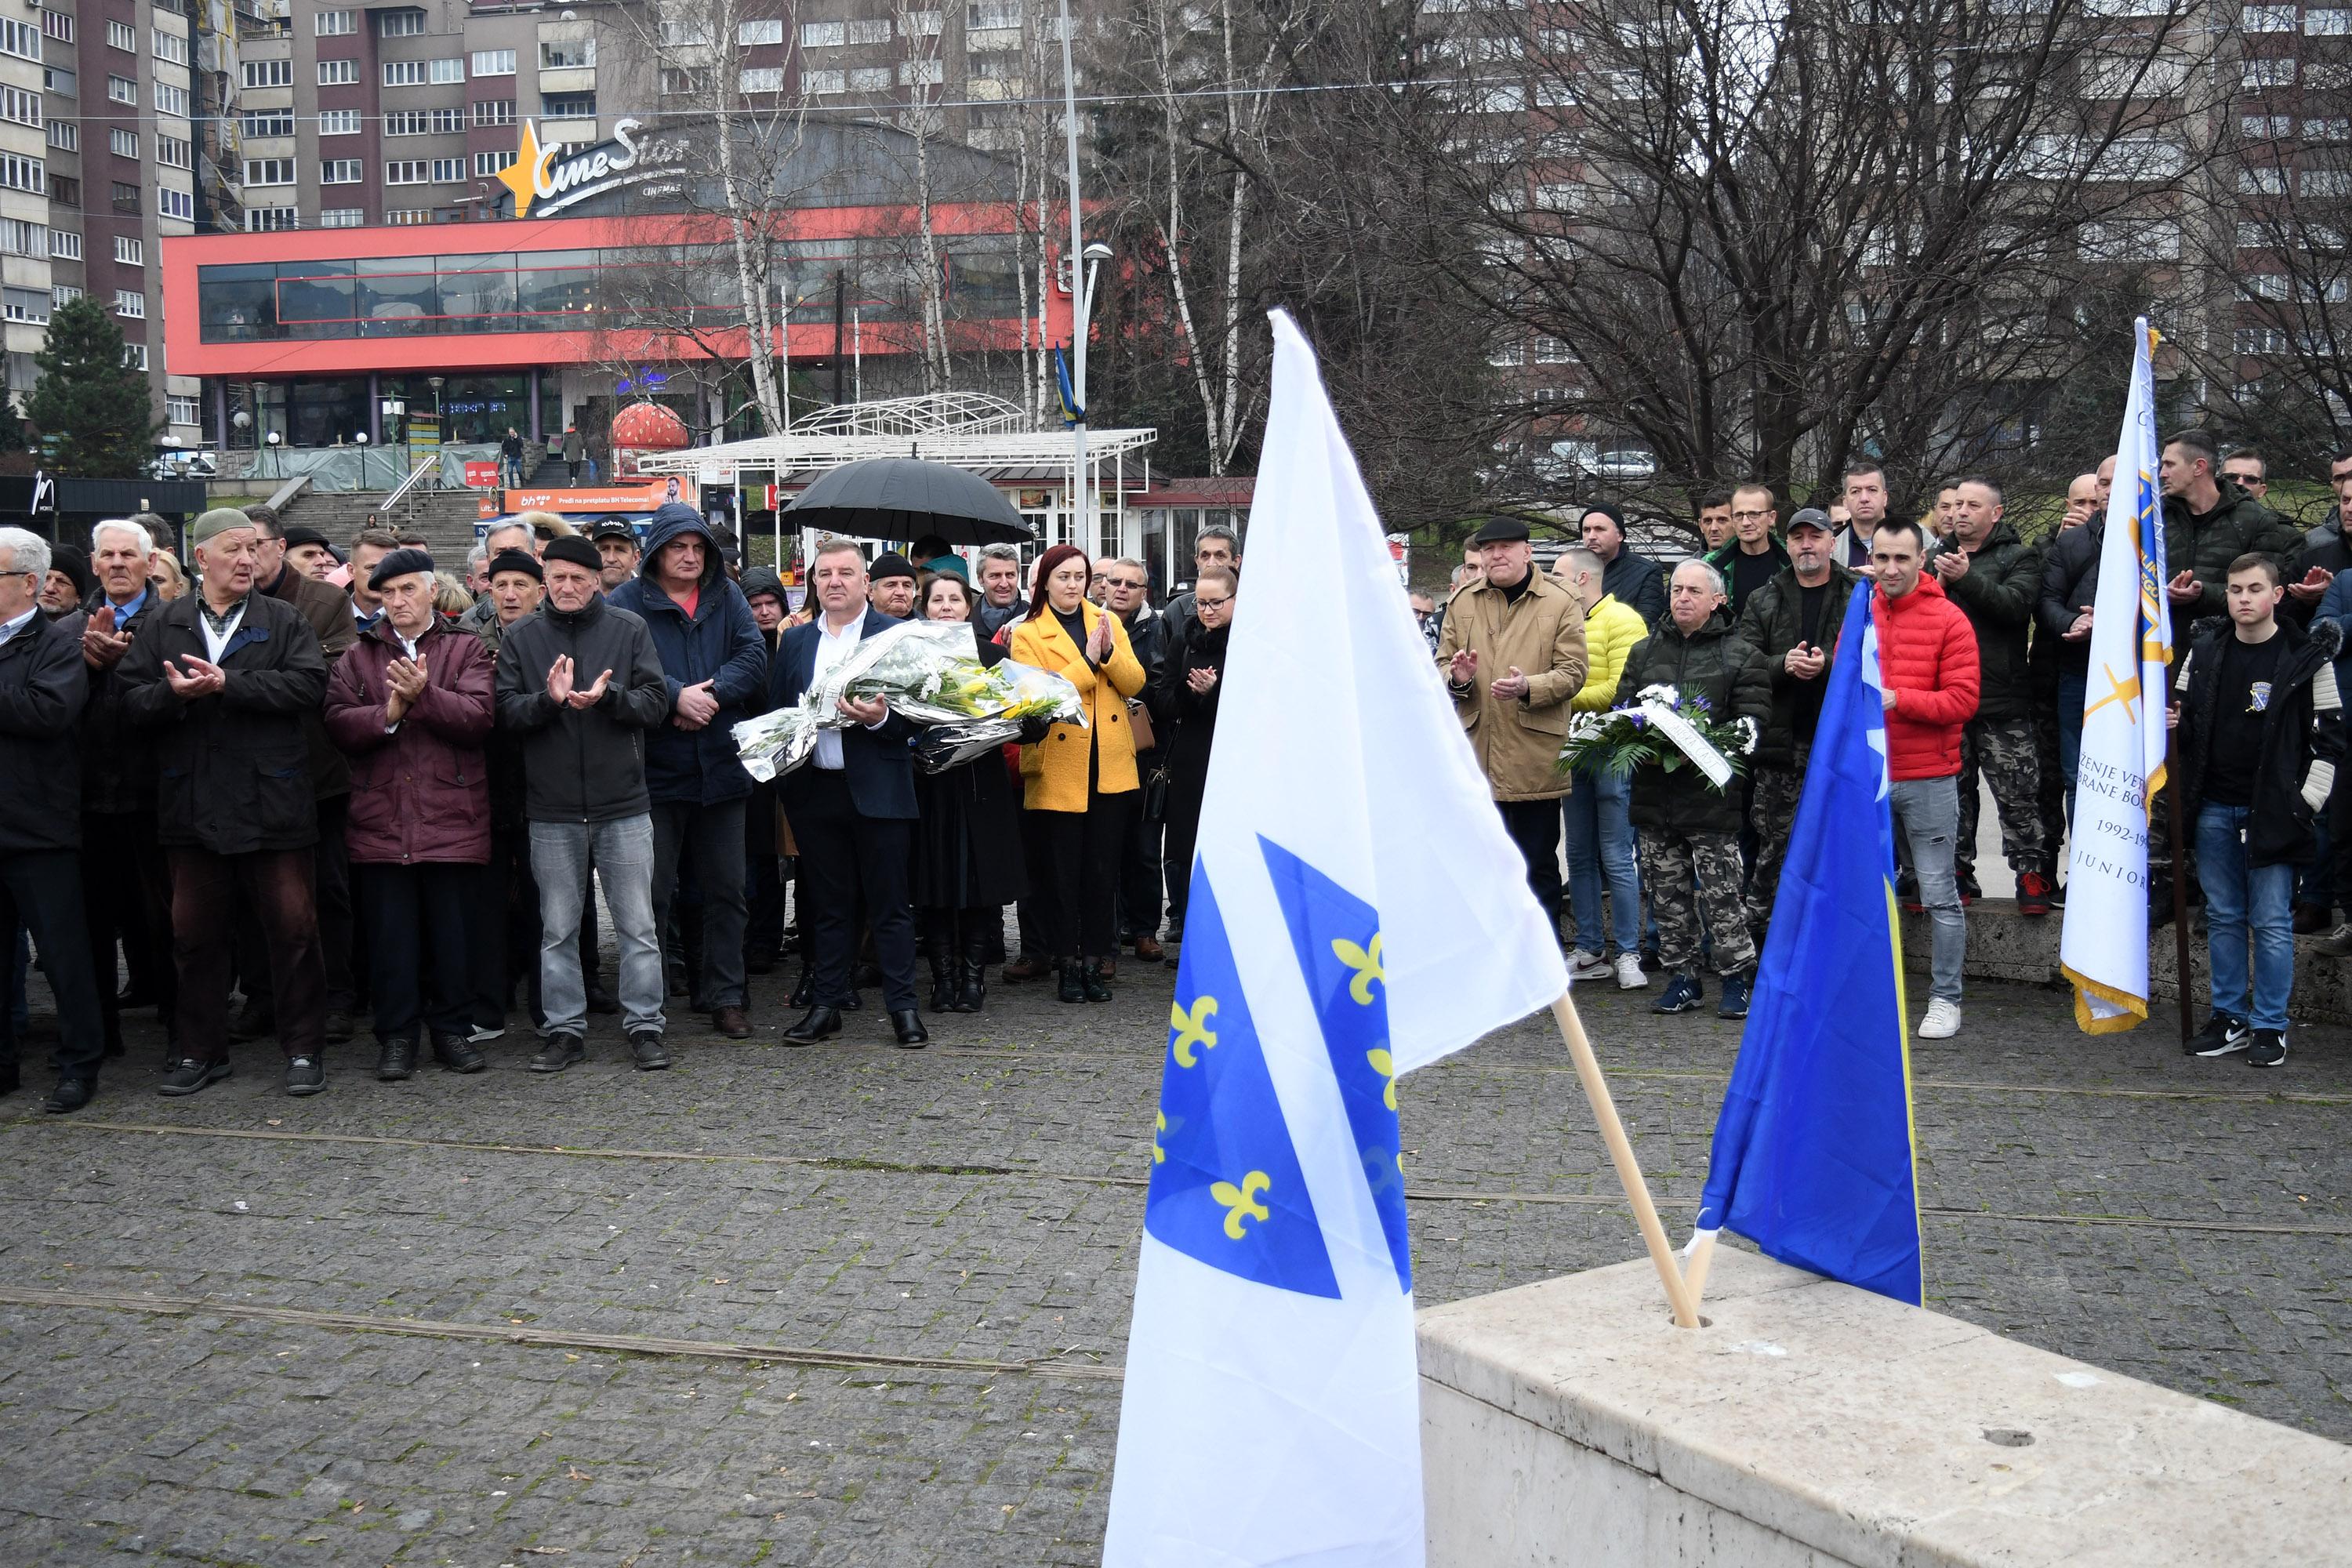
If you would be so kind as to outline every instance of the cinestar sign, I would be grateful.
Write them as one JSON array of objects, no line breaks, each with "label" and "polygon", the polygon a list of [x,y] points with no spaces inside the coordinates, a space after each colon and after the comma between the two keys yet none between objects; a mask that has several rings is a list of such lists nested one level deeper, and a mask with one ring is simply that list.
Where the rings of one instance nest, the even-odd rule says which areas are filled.
[{"label": "cinestar sign", "polygon": [[542,144],[533,121],[524,121],[516,162],[498,176],[513,195],[513,216],[547,216],[597,195],[669,174],[687,156],[680,138],[647,136],[640,121],[626,117],[616,121],[610,140],[568,153],[561,143]]}]

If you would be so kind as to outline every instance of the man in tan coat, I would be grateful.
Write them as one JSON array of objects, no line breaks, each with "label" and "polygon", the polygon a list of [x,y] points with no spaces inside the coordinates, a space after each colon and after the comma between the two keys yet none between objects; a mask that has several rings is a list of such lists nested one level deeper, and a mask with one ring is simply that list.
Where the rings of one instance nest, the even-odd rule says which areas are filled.
[{"label": "man in tan coat", "polygon": [[1436,661],[1508,829],[1526,860],[1530,889],[1556,926],[1561,893],[1558,852],[1562,822],[1559,800],[1570,792],[1570,776],[1554,766],[1568,732],[1571,700],[1583,685],[1587,665],[1583,608],[1578,597],[1533,567],[1528,529],[1523,521],[1496,518],[1471,537],[1484,575],[1465,583],[1448,601]]}]

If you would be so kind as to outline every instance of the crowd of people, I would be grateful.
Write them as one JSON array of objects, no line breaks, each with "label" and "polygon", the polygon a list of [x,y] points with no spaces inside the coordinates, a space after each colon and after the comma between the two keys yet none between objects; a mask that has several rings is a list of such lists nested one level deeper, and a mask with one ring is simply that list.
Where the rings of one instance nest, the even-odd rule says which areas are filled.
[{"label": "crowd of people", "polygon": [[[1526,522],[1496,518],[1475,533],[1446,604],[1415,608],[1539,904],[1561,921],[1573,976],[1643,990],[1664,970],[1658,1013],[1700,1006],[1711,969],[1722,1017],[1744,1017],[1850,595],[1868,593],[1880,655],[1890,789],[1905,908],[1929,917],[1931,984],[1918,1036],[1948,1039],[1960,1030],[1967,909],[1982,896],[1975,867],[1980,795],[1990,793],[2021,915],[2044,918],[2064,900],[2059,879],[2079,769],[2095,616],[2133,612],[2096,602],[2113,458],[2072,480],[2055,530],[2030,544],[2008,518],[2001,485],[1977,474],[1943,482],[1924,519],[1892,517],[1884,467],[1857,461],[1829,504],[1781,512],[1769,487],[1751,483],[1697,498],[1702,551],[1669,567],[1628,547],[1622,511],[1604,503],[1583,512],[1580,541],[1538,572]],[[2342,521],[2352,499],[2352,452],[2330,465],[2336,506],[2307,534],[2269,510],[2264,457],[2188,429],[2163,445],[2160,486],[2177,688],[2172,706],[2186,843],[2173,844],[2160,806],[2150,826],[2150,919],[2172,919],[2175,886],[2203,910],[2212,977],[2210,1014],[2190,1051],[2273,1068],[2284,1063],[2296,933],[2321,935],[2323,952],[2352,955],[2352,789],[2334,787],[2345,745],[2338,682],[2352,620],[2352,570]],[[1629,703],[1654,686],[1701,700],[1717,721],[1752,720],[1759,735],[1744,771],[1718,791],[1696,769],[1644,759],[1626,775],[1591,763],[1556,771],[1574,713]]]},{"label": "crowd of people", "polygon": [[[372,1026],[377,1079],[481,1072],[520,1007],[535,1034],[529,1070],[554,1074],[585,1058],[589,1014],[615,1014],[637,1069],[669,1067],[677,998],[720,1037],[749,1037],[748,980],[801,954],[786,1046],[835,1036],[875,988],[898,1046],[927,1044],[923,1015],[982,1012],[992,964],[1006,983],[1053,979],[1061,1003],[1108,1002],[1120,962],[1173,963],[1160,940],[1178,941],[1241,562],[1231,529],[1201,531],[1192,589],[1155,609],[1144,563],[1054,546],[1027,566],[1011,544],[966,558],[934,538],[873,558],[847,539],[817,547],[799,606],[774,569],[750,567],[695,508],[667,504],[639,532],[615,519],[583,536],[557,514],[526,513],[492,528],[458,573],[440,569],[420,538],[371,527],[341,547],[260,507],[206,510],[186,529],[184,573],[163,519],[147,513],[97,524],[87,550],[0,527],[0,932],[16,956],[0,1029],[0,1094],[19,1089],[26,960],[35,954],[57,1003],[51,1112],[88,1105],[132,1008],[156,1007],[166,1039],[159,1092],[193,1095],[231,1073],[231,1042],[277,1038],[288,1094],[322,1090],[328,1050]],[[878,700],[845,696],[806,764],[762,784],[741,765],[731,728],[765,710],[796,703],[863,640],[910,617],[970,625],[983,664],[1012,658],[1061,674],[1079,691],[1086,722],[1032,721],[1016,744],[918,769],[910,724]],[[600,906],[619,952],[609,987],[601,968]]]}]

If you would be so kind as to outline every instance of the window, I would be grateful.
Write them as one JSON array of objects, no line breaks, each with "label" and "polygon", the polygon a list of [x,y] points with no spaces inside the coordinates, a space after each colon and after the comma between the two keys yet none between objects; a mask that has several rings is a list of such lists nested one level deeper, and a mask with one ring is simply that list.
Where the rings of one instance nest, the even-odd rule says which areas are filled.
[{"label": "window", "polygon": [[325,136],[356,134],[361,131],[360,113],[356,109],[321,110],[319,119],[319,135]]},{"label": "window", "polygon": [[115,303],[115,313],[120,317],[144,320],[146,313],[146,303],[143,292],[126,289],[117,289],[114,296]]},{"label": "window", "polygon": [[194,222],[194,199],[192,192],[164,186],[158,189],[158,205],[160,216]]},{"label": "window", "polygon": [[942,29],[942,12],[935,11],[907,11],[902,17],[902,29],[905,36],[910,37],[931,37],[940,36]]},{"label": "window", "polygon": [[136,53],[138,48],[138,36],[135,28],[124,22],[110,20],[107,23],[107,42],[109,47]]},{"label": "window", "polygon": [[[746,20],[739,25],[739,44],[743,47],[780,45],[783,42],[783,23],[781,17]],[[803,28],[803,42],[804,47],[812,47],[805,35],[808,29],[805,24]],[[841,41],[836,37],[832,42]]]},{"label": "window", "polygon": [[73,15],[47,10],[41,13],[41,30],[47,37],[67,43],[74,42],[76,36],[76,23]]},{"label": "window", "polygon": [[136,160],[140,157],[140,139],[136,132],[117,128],[109,130],[110,151],[116,155]]},{"label": "window", "polygon": [[317,65],[317,82],[321,86],[353,85],[357,79],[357,60],[349,58],[319,61]]},{"label": "window", "polygon": [[425,62],[419,60],[392,60],[383,64],[383,85],[386,87],[397,87],[425,84]]},{"label": "window", "polygon": [[0,153],[0,187],[46,195],[47,190],[45,165],[41,160],[15,154]]},{"label": "window", "polygon": [[2304,28],[2305,36],[2339,36],[2352,33],[2352,11],[2341,9],[2313,9],[2305,12]]},{"label": "window", "polygon": [[190,116],[190,93],[186,88],[159,81],[153,83],[154,96],[154,106],[159,112],[169,113],[184,119]]},{"label": "window", "polygon": [[516,53],[513,49],[475,51],[471,58],[471,73],[475,78],[516,75]]},{"label": "window", "polygon": [[352,158],[322,161],[320,181],[322,184],[360,184],[363,181],[362,160]]},{"label": "window", "polygon": [[592,92],[542,96],[542,115],[551,119],[594,119],[596,112],[595,95]]},{"label": "window", "polygon": [[463,170],[464,159],[456,157],[432,159],[432,179],[434,183],[458,183],[464,178]]},{"label": "window", "polygon": [[10,287],[0,290],[0,311],[8,321],[38,324],[47,321],[53,301],[50,294],[45,290]]},{"label": "window", "polygon": [[937,85],[943,81],[943,61],[934,58],[902,61],[898,67],[898,78],[901,85]]},{"label": "window", "polygon": [[660,25],[659,37],[663,47],[708,47],[712,40],[708,24],[698,19],[666,19]]},{"label": "window", "polygon": [[[52,253],[52,231],[43,225],[18,219],[0,218],[0,253],[37,257]],[[61,249],[53,253],[69,258],[79,258],[81,235],[66,231],[55,231],[55,238],[70,238],[72,245],[70,253]]]},{"label": "window", "polygon": [[[847,42],[845,21],[803,22],[799,30],[800,44],[804,48],[842,46]],[[756,41],[749,35],[755,26],[775,26],[780,36],[761,38],[757,42],[780,42],[781,21],[768,24],[747,23],[743,25],[742,43],[749,44]]]},{"label": "window", "polygon": [[477,126],[502,126],[516,123],[516,104],[514,99],[478,100],[471,105],[471,122]]},{"label": "window", "polygon": [[49,67],[43,71],[45,90],[67,97],[74,97],[78,89],[78,79],[75,71]]},{"label": "window", "polygon": [[299,209],[292,207],[247,207],[245,216],[247,232],[271,232],[299,228]]},{"label": "window", "polygon": [[2297,181],[2298,192],[2302,196],[2340,199],[2352,193],[2352,172],[2342,169],[2305,169],[2299,174]]},{"label": "window", "polygon": [[49,195],[53,202],[63,205],[79,207],[81,204],[81,183],[76,178],[53,174],[49,177]]},{"label": "window", "polygon": [[474,173],[477,177],[485,178],[494,176],[518,161],[519,153],[511,151],[502,152],[481,152],[474,154]]},{"label": "window", "polygon": [[314,34],[319,37],[343,36],[354,34],[357,30],[357,12],[352,9],[329,9],[317,12],[314,17]]},{"label": "window", "polygon": [[247,139],[279,137],[291,137],[295,132],[292,109],[286,109],[243,112],[240,117],[240,127],[243,136]]},{"label": "window", "polygon": [[849,90],[860,92],[876,92],[887,90],[890,85],[891,72],[888,67],[854,68],[847,74]]},{"label": "window", "polygon": [[201,421],[201,399],[195,396],[166,395],[168,423],[178,425],[199,425]]},{"label": "window", "polygon": [[848,23],[848,44],[855,45],[885,43],[892,37],[892,23],[887,18],[863,20],[854,19]]},{"label": "window", "polygon": [[2341,142],[2352,140],[2352,119],[2341,117],[2332,117],[2322,119],[2307,119],[2303,121],[2303,134],[2306,140],[2320,142]]},{"label": "window", "polygon": [[248,186],[283,185],[295,184],[296,178],[296,160],[289,158],[265,158],[244,160],[244,184]]},{"label": "window", "polygon": [[49,232],[38,249],[15,245],[6,227],[0,226],[0,250],[8,250],[15,254],[32,255],[47,254],[58,259],[79,260],[83,256],[82,236],[79,232],[61,229]]},{"label": "window", "polygon": [[2242,195],[2284,195],[2287,189],[2284,171],[2274,168],[2257,168],[2240,171],[2236,183],[2238,192]]},{"label": "window", "polygon": [[28,90],[11,87],[0,89],[0,119],[33,127],[40,127],[43,123],[40,95]]},{"label": "window", "polygon": [[428,80],[434,84],[450,84],[462,83],[466,79],[463,59],[452,57],[428,61]]},{"label": "window", "polygon": [[79,287],[67,284],[57,284],[52,286],[52,296],[56,304],[61,305],[82,297],[83,291]]},{"label": "window", "polygon": [[[745,93],[778,93],[784,89],[784,73],[782,67],[747,68],[740,71],[739,89]],[[813,85],[817,77],[841,78],[842,72],[836,71],[806,73],[804,79],[811,83],[811,91],[824,90]]]},{"label": "window", "polygon": [[130,266],[143,266],[143,241],[140,238],[118,235],[113,239],[114,258],[119,263]]},{"label": "window", "polygon": [[461,133],[465,127],[465,110],[461,108],[443,108],[431,110],[433,133]]},{"label": "window", "polygon": [[184,66],[190,64],[189,41],[185,36],[155,28],[152,32],[152,53],[155,59]]},{"label": "window", "polygon": [[1020,0],[968,0],[966,10],[966,26],[968,29],[980,30],[1018,29],[1022,24],[1022,11]]},{"label": "window", "polygon": [[2296,61],[2292,58],[2282,58],[2251,59],[2243,62],[2242,87],[2249,91],[2285,88],[2294,85]]},{"label": "window", "polygon": [[432,220],[430,209],[388,209],[384,215],[384,224],[394,226],[426,225]]},{"label": "window", "polygon": [[2294,123],[2291,116],[2243,116],[2241,120],[2241,135],[2243,140],[2261,142],[2283,139],[2293,134]]},{"label": "window", "polygon": [[8,20],[0,20],[0,54],[5,54],[37,62],[42,59],[41,35],[32,24]]},{"label": "window", "polygon": [[[812,94],[824,94],[840,93],[845,89],[845,72],[838,69],[804,71],[802,79],[805,90]],[[778,89],[781,88],[781,70],[772,73],[778,78]],[[748,71],[744,73],[747,78],[758,73]],[[746,83],[745,90],[755,90]]]},{"label": "window", "polygon": [[161,165],[184,169],[193,169],[193,145],[190,140],[158,134],[155,140],[155,161]]},{"label": "window", "polygon": [[108,97],[110,101],[131,105],[139,104],[138,84],[135,79],[110,74],[108,80]]},{"label": "window", "polygon": [[593,37],[572,39],[543,40],[539,47],[541,69],[587,68],[595,65],[595,46]]},{"label": "window", "polygon": [[123,352],[123,363],[126,367],[144,372],[150,368],[148,344],[142,343],[126,343]]},{"label": "window", "polygon": [[387,112],[383,118],[383,136],[395,137],[425,133],[429,123],[427,113],[422,110],[397,110]]},{"label": "window", "polygon": [[364,226],[365,216],[363,209],[351,208],[322,209],[320,218],[320,226],[324,228]]},{"label": "window", "polygon": [[425,160],[389,161],[385,165],[385,183],[390,185],[425,184],[429,182],[430,163]]},{"label": "window", "polygon": [[2293,5],[2247,5],[2241,9],[2239,28],[2244,33],[2291,33],[2295,30],[2297,7]]},{"label": "window", "polygon": [[[277,87],[290,87],[292,79],[291,62],[289,58],[246,60],[241,66],[243,86],[247,89],[262,89]],[[134,97],[128,101],[136,101],[134,85]]]},{"label": "window", "polygon": [[134,213],[138,208],[140,193],[138,184],[121,181],[113,181],[110,185],[110,199],[117,210]]},{"label": "window", "polygon": [[79,147],[79,126],[71,121],[50,121],[47,127],[47,140],[51,147],[63,151],[77,151]]},{"label": "window", "polygon": [[708,68],[682,68],[666,67],[661,71],[660,90],[666,96],[698,95],[708,92],[712,77]]},{"label": "window", "polygon": [[421,36],[426,32],[426,15],[422,9],[388,10],[381,15],[379,32],[382,37]]}]

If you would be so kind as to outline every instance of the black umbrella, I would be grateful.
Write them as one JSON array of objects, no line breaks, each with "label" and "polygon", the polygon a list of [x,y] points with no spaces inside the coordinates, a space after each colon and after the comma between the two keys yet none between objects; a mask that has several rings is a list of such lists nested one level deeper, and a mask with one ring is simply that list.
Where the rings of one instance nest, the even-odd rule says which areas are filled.
[{"label": "black umbrella", "polygon": [[946,464],[912,458],[884,458],[843,464],[822,474],[785,509],[797,526],[851,536],[886,540],[910,540],[935,534],[951,546],[1034,542],[1034,532],[999,489],[972,472]]}]

